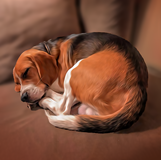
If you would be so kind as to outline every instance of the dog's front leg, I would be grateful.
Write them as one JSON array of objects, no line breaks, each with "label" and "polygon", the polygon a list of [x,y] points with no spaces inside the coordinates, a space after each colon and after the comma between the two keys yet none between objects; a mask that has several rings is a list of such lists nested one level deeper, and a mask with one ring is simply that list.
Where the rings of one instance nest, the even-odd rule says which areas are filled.
[{"label": "dog's front leg", "polygon": [[50,89],[46,92],[46,97],[49,97],[55,101],[58,102],[63,98],[63,94],[58,93]]},{"label": "dog's front leg", "polygon": [[[64,82],[64,91],[63,95],[57,93],[51,90],[48,91],[47,95],[53,99],[55,98],[56,101],[52,102],[50,101],[52,100],[47,100],[45,103],[46,106],[48,102],[49,103],[52,104],[53,102],[52,110],[57,114],[55,115],[69,115],[71,111],[72,106],[78,102],[76,98],[72,95],[72,89],[70,85],[71,74],[72,70],[78,66],[81,61],[82,60],[78,61],[72,68],[70,68],[66,74]],[[54,102],[55,102],[57,103],[54,104]],[[50,107],[51,109],[51,106],[47,106]]]},{"label": "dog's front leg", "polygon": [[75,99],[74,98],[71,94],[68,89],[65,89],[65,90],[64,94],[60,94],[53,91],[54,90],[49,89],[47,92],[45,97],[39,101],[39,105],[45,109],[49,109],[51,111],[56,115],[65,114],[63,115],[68,114],[70,114],[71,108],[74,104],[78,103],[79,102]]},{"label": "dog's front leg", "polygon": [[78,102],[76,98],[74,97],[72,93],[72,89],[70,85],[71,75],[72,70],[76,68],[82,60],[80,60],[71,68],[70,68],[66,74],[64,82],[64,92],[63,97],[60,102],[59,105],[60,110],[60,114],[67,115],[69,115],[71,111],[72,106]]},{"label": "dog's front leg", "polygon": [[63,115],[61,114],[65,115],[70,114],[71,108],[71,107],[78,102],[76,100],[73,95],[72,97],[71,89],[68,88],[70,88],[69,84],[65,84],[64,94],[59,94],[51,90],[50,90],[46,93],[46,97],[45,97],[39,102],[40,104],[40,106],[44,107],[42,108],[47,108],[57,115]]},{"label": "dog's front leg", "polygon": [[39,105],[45,109],[49,109],[51,111],[55,114],[58,115],[60,113],[59,109],[60,111],[59,107],[59,103],[63,96],[62,94],[57,93],[50,89],[49,89],[46,94],[46,96],[39,101]]},{"label": "dog's front leg", "polygon": [[39,102],[40,106],[44,108],[44,109],[47,108],[55,114],[57,115],[62,114],[70,114],[71,106],[73,106],[79,102],[76,98],[74,100],[73,97],[69,91],[70,90],[67,90],[63,93],[65,94],[60,94],[56,92],[52,91],[54,90],[49,89],[46,94],[46,97],[45,97]]},{"label": "dog's front leg", "polygon": [[70,88],[69,83],[68,84],[65,80],[64,86],[65,90],[64,89],[64,94],[60,94],[56,92],[52,91],[54,90],[49,89],[46,94],[46,97],[50,97],[52,99],[47,98],[44,103],[44,104],[49,107],[52,112],[53,110],[56,115],[65,114],[63,115],[67,114],[70,114],[71,108],[76,102],[75,100],[74,102],[74,98],[71,94],[71,90],[68,88]]},{"label": "dog's front leg", "polygon": [[56,115],[58,115],[57,110],[58,104],[59,103],[55,101],[49,97],[45,97],[39,101],[39,105],[43,108],[45,109],[49,109],[51,111]]},{"label": "dog's front leg", "polygon": [[73,106],[74,102],[74,97],[70,94],[64,94],[63,97],[59,103],[59,114],[68,115],[70,114],[71,108]]},{"label": "dog's front leg", "polygon": [[70,68],[66,74],[64,82],[64,91],[63,96],[59,104],[60,114],[67,115],[69,115],[71,111],[72,106],[78,102],[76,98],[72,95],[72,89],[70,85],[71,75],[72,70],[78,66],[81,60],[75,64],[72,68]]}]

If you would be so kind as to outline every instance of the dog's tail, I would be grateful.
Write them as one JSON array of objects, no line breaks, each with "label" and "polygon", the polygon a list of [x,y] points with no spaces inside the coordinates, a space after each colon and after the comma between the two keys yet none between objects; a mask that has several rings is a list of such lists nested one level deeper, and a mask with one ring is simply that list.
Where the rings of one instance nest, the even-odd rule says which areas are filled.
[{"label": "dog's tail", "polygon": [[108,132],[113,132],[130,127],[133,123],[137,121],[140,116],[143,112],[144,111],[147,98],[147,95],[146,88],[138,86],[135,86],[130,89],[129,95],[126,103],[120,110],[113,114],[105,116],[85,115],[75,115],[77,116],[69,115],[62,115],[56,116],[50,115],[46,110],[46,114],[51,124],[57,127],[66,129],[71,130],[83,131],[88,132],[95,132],[99,133]]}]

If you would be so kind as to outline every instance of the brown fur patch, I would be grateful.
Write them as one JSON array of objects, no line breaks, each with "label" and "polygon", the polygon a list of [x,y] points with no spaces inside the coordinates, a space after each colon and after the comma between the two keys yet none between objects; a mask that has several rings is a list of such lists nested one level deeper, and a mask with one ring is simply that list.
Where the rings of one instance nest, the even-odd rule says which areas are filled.
[{"label": "brown fur patch", "polygon": [[71,41],[70,39],[68,40],[64,42],[63,41],[60,47],[60,51],[61,55],[60,53],[58,61],[59,73],[59,84],[63,89],[64,85],[64,79],[67,72],[72,66],[73,65],[72,62],[69,61],[68,54],[67,54],[70,44],[71,46]]},{"label": "brown fur patch", "polygon": [[[70,84],[73,92],[73,95],[77,97],[81,102],[86,103],[95,107],[96,107],[99,112],[100,115],[104,115],[111,114],[115,112],[124,106],[127,96],[128,90],[128,86],[126,81],[128,69],[129,68],[128,64],[126,60],[122,55],[117,52],[110,50],[104,50],[92,55],[80,62],[79,66],[72,71],[71,76]],[[135,73],[130,73],[129,76],[133,76],[132,75],[137,77]],[[133,79],[134,82],[137,79]]]}]

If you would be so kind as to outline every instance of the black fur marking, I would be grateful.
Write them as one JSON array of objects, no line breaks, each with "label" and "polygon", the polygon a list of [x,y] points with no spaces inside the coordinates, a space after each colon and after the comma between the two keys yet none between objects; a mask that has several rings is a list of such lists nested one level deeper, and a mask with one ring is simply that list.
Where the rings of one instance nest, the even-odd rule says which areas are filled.
[{"label": "black fur marking", "polygon": [[51,54],[51,51],[53,47],[57,47],[57,42],[60,40],[64,41],[63,40],[67,37],[59,37],[55,39],[53,39],[55,40],[51,39],[47,41],[42,42],[32,48],[46,52],[49,54]]},{"label": "black fur marking", "polygon": [[49,46],[48,47],[47,42],[44,41],[44,42],[39,43],[38,45],[33,47],[35,49],[37,49],[48,53],[49,54],[50,54],[50,50],[51,50]]}]

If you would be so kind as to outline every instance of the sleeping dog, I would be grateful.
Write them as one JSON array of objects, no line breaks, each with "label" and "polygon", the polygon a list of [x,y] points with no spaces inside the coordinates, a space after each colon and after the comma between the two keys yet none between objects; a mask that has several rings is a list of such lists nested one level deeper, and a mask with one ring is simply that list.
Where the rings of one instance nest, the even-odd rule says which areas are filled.
[{"label": "sleeping dog", "polygon": [[[132,46],[129,42],[122,38],[111,34],[95,32],[96,33],[89,33],[75,34],[65,37],[60,37],[54,40],[50,40],[43,42],[24,52],[20,56],[13,70],[13,74],[15,83],[15,91],[20,92],[21,100],[28,103],[30,107],[34,106],[36,104],[45,109],[50,109],[45,111],[50,123],[57,127],[71,130],[91,132],[114,132],[129,127],[138,120],[139,116],[143,113],[147,99],[147,94],[146,90],[148,83],[148,76],[146,64],[136,48]],[[71,115],[71,110],[72,106],[79,102],[81,103],[78,108],[77,115]],[[53,112],[55,115],[50,115],[49,110]]]}]

